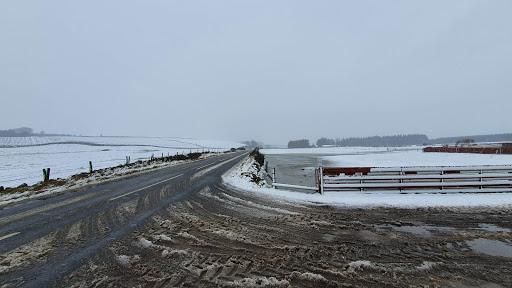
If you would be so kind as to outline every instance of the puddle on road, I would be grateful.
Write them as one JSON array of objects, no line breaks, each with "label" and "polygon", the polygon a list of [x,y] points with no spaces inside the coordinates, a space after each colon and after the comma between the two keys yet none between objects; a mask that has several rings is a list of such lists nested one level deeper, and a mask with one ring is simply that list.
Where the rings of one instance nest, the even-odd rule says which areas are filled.
[{"label": "puddle on road", "polygon": [[361,238],[367,241],[372,242],[380,242],[381,238],[379,235],[371,231],[367,230],[358,231]]},{"label": "puddle on road", "polygon": [[480,253],[492,256],[498,256],[512,258],[512,244],[507,243],[495,240],[491,240],[481,238],[477,239],[465,241],[468,246],[469,245],[474,252]]},{"label": "puddle on road", "polygon": [[[383,225],[374,225],[375,229],[378,231],[384,232],[388,231],[405,232],[426,237],[430,237],[434,233],[438,233],[457,232],[458,230],[457,228],[449,227],[441,227],[426,225],[419,223],[418,225],[412,226],[394,226],[389,224]],[[504,232],[508,233],[512,232],[512,230],[507,228],[502,228],[498,226],[491,224],[481,223],[478,228],[468,228],[471,230],[481,230],[489,232],[498,232],[496,233]]]},{"label": "puddle on road", "polygon": [[425,225],[409,226],[402,226],[382,225],[373,225],[377,231],[391,231],[391,230],[399,232],[405,232],[426,237],[432,236],[432,232],[454,232],[458,230],[456,228],[448,227],[441,227]]},{"label": "puddle on road", "polygon": [[505,232],[509,233],[512,232],[512,230],[507,228],[502,228],[498,226],[491,224],[482,223],[480,224],[479,225],[480,229],[479,227],[478,229],[490,232]]}]

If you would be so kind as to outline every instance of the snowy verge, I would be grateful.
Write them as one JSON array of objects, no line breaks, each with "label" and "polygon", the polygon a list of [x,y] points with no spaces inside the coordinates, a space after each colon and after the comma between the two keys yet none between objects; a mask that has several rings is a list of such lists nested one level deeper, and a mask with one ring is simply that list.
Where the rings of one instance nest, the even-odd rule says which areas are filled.
[{"label": "snowy verge", "polygon": [[266,173],[255,160],[253,156],[249,156],[243,160],[242,163],[225,173],[222,177],[224,182],[236,187],[251,189],[257,189],[254,191],[259,191],[260,188],[264,188],[273,190],[269,184],[265,181]]},{"label": "snowy verge", "polygon": [[252,177],[247,176],[257,172],[257,168],[252,164],[254,160],[249,157],[239,165],[223,175],[223,180],[226,184],[244,192],[267,198],[272,198],[279,201],[283,200],[293,202],[298,202],[310,204],[329,205],[351,208],[365,208],[386,207],[409,208],[434,207],[491,207],[512,209],[512,193],[474,194],[402,194],[391,192],[375,192],[371,193],[351,192],[327,192],[323,195],[317,194],[310,194],[279,189],[272,188],[268,185],[258,185],[252,181]]},{"label": "snowy verge", "polygon": [[28,186],[19,191],[20,188],[15,189],[16,192],[0,194],[0,208],[6,205],[33,198],[45,197],[54,194],[74,189],[82,188],[91,185],[95,185],[112,180],[116,180],[135,175],[150,172],[169,167],[201,160],[225,154],[226,153],[204,153],[196,159],[192,159],[164,162],[156,160],[148,165],[148,162],[139,162],[128,165],[120,166],[97,170],[92,173],[85,173],[73,175],[65,179],[52,180],[46,185],[40,183],[32,186]]}]

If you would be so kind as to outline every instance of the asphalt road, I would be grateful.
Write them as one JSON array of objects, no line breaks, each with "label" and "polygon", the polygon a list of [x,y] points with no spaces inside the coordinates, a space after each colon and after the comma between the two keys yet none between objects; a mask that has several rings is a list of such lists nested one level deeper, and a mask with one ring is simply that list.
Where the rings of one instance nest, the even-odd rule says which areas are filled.
[{"label": "asphalt road", "polygon": [[[11,267],[0,271],[0,285],[9,284],[16,286],[33,287],[52,286],[55,279],[68,274],[105,246],[131,232],[158,212],[175,202],[191,197],[206,187],[221,183],[221,175],[247,156],[247,152],[237,152],[142,174],[61,194],[57,196],[44,199],[32,200],[0,210],[0,255],[10,252],[24,257],[0,258],[0,264]],[[81,226],[80,240],[74,245],[70,245],[64,240],[77,225]],[[51,239],[51,249],[40,251],[46,239]]]}]

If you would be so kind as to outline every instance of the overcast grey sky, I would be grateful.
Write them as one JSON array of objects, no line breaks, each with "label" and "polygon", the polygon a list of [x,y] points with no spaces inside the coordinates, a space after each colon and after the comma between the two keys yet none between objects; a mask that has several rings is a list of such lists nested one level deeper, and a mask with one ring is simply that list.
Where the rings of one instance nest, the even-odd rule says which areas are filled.
[{"label": "overcast grey sky", "polygon": [[28,126],[38,131],[91,135],[169,136],[235,140],[253,139],[267,143],[286,144],[288,140],[306,138],[315,141],[322,136],[333,138],[420,133],[433,137],[454,136],[511,132],[512,74],[512,1],[358,1],[107,1],[0,1],[0,129]]}]

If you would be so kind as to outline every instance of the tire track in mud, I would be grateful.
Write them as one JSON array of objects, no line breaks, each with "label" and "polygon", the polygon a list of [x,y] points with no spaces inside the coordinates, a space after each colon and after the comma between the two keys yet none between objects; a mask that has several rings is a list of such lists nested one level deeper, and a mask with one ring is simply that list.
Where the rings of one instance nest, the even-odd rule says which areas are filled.
[{"label": "tire track in mud", "polygon": [[[68,207],[64,209],[68,214],[59,215],[56,219],[64,219],[66,224],[52,232],[21,247],[0,255],[0,284],[10,283],[16,286],[30,286],[34,287],[54,283],[55,277],[71,271],[78,266],[81,260],[95,254],[94,251],[110,243],[121,236],[133,230],[147,219],[169,204],[186,198],[195,193],[192,185],[200,187],[200,182],[206,181],[199,179],[192,181],[185,174],[192,174],[196,172],[196,167],[201,164],[197,163],[175,169],[174,175],[181,173],[182,178],[159,188],[135,193],[124,199],[116,200],[123,197],[115,197],[115,202],[107,199],[105,203],[102,199],[109,196],[103,193],[99,202],[92,204],[96,198],[87,195],[89,203],[79,203],[78,210]],[[168,172],[158,171],[152,174],[161,177],[166,177]],[[34,281],[35,277],[43,272],[44,276]],[[43,262],[33,260],[44,257]],[[77,215],[86,215],[81,220]],[[101,253],[101,255],[112,255],[112,253]],[[143,181],[149,181],[147,177],[143,177]],[[56,262],[60,269],[55,269]],[[117,261],[110,261],[111,265]],[[64,205],[56,204],[55,207]],[[72,219],[79,219],[77,222]],[[99,190],[104,192],[109,190]],[[180,267],[176,266],[178,271]]]},{"label": "tire track in mud", "polygon": [[[89,287],[86,279],[91,275],[91,269],[104,275],[103,284],[116,286],[128,283],[145,287],[188,287],[193,286],[224,287],[368,287],[425,285],[446,286],[461,284],[468,286],[496,285],[496,287],[507,287],[512,285],[510,260],[472,253],[463,241],[484,235],[506,240],[504,233],[478,232],[471,230],[483,221],[511,225],[512,216],[502,211],[494,214],[438,210],[429,211],[385,208],[365,209],[341,209],[323,206],[309,206],[266,199],[236,191],[222,185],[211,185],[183,200],[172,204],[123,240],[109,246],[110,256],[93,258],[90,263],[73,272],[72,277],[63,280],[60,286]],[[438,231],[427,237],[394,229],[382,230],[377,225],[391,225],[398,228],[419,223],[442,227],[469,217],[466,223],[453,223],[462,230],[452,233]],[[131,260],[128,265],[114,259],[124,256]]]},{"label": "tire track in mud", "polygon": [[[53,278],[49,276],[44,277],[40,282],[36,281],[31,275],[37,274],[44,270],[46,272],[54,270],[53,273],[61,274],[53,269],[50,263],[69,262],[73,266],[66,269],[77,267],[78,261],[71,258],[73,254],[98,246],[98,243],[109,243],[116,238],[115,233],[119,234],[120,230],[126,231],[133,230],[143,219],[139,219],[133,224],[126,226],[134,217],[141,218],[145,218],[144,214],[151,214],[157,212],[158,205],[162,205],[162,197],[159,195],[164,192],[167,197],[166,201],[173,201],[168,198],[176,194],[177,190],[172,188],[172,185],[168,185],[160,189],[150,191],[134,199],[123,202],[116,206],[102,210],[87,217],[79,221],[67,225],[57,230],[52,240],[48,245],[51,247],[59,247],[59,249],[52,249],[45,253],[48,260],[43,268],[37,267],[31,262],[34,257],[27,255],[24,262],[22,258],[21,261],[25,264],[17,265],[12,269],[8,269],[9,275],[3,275],[0,272],[0,283],[10,283],[16,286],[20,285],[26,286],[26,280],[32,279],[31,286],[36,287],[45,282]],[[74,233],[76,237],[69,238],[68,236],[74,226]],[[1,261],[0,257],[0,271],[2,271],[1,266],[3,264],[10,266],[9,262]],[[36,240],[28,244],[28,247],[41,242]],[[2,256],[9,259],[9,252]],[[12,254],[17,255],[16,249]],[[179,185],[186,188],[186,185]]]}]

